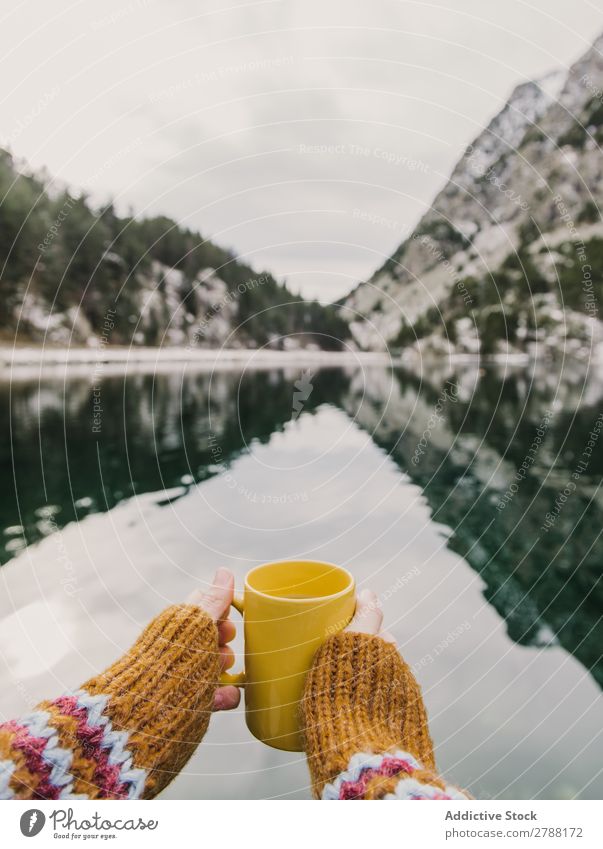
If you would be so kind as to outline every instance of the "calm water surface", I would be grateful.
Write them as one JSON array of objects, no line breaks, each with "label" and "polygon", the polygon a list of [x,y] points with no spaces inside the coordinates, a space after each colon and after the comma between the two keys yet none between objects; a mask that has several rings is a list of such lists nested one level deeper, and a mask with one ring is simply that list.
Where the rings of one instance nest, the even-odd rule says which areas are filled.
[{"label": "calm water surface", "polygon": [[[193,584],[205,582],[218,564],[233,568],[239,584],[249,567],[266,560],[297,556],[340,562],[380,594],[388,625],[424,688],[441,770],[479,797],[601,797],[603,793],[601,732],[603,507],[600,488],[603,458],[596,424],[603,409],[601,380],[574,370],[481,370],[471,366],[440,374],[435,369],[421,379],[401,371],[382,368],[197,372],[179,368],[159,374],[106,374],[100,385],[100,433],[93,432],[91,375],[77,371],[0,383],[2,489],[0,495],[0,651],[1,715],[5,718],[82,681],[125,649],[143,624],[166,604],[183,599]],[[308,777],[303,756],[270,750],[250,737],[240,712],[216,716],[200,749],[166,794],[170,797],[308,798]]]}]

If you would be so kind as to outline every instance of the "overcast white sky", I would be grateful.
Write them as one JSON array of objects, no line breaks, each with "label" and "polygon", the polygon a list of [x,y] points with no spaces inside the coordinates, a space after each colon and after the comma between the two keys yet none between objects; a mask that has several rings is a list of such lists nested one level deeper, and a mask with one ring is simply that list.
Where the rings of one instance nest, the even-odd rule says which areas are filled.
[{"label": "overcast white sky", "polygon": [[[164,212],[232,248],[254,266],[268,268],[308,296],[331,301],[368,276],[398,244],[430,202],[463,149],[504,102],[515,84],[573,62],[603,30],[603,10],[587,0],[443,0],[436,2],[397,0],[268,0],[257,2],[173,0],[114,0],[75,2],[60,0],[17,0],[6,14],[0,14],[0,72],[3,83],[0,139],[16,153],[74,186],[88,188],[100,200],[114,195],[123,210],[131,206],[138,214]],[[334,146],[330,152],[309,152],[311,145]]]}]

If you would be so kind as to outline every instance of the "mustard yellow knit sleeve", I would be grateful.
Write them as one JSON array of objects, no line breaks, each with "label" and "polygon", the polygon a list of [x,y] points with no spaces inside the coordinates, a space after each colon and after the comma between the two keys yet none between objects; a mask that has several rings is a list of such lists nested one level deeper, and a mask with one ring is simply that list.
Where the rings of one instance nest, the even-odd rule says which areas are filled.
[{"label": "mustard yellow knit sleeve", "polygon": [[208,726],[220,670],[217,626],[205,612],[192,604],[169,607],[152,621],[127,653],[101,674],[90,679],[78,690],[54,700],[41,703],[31,714],[0,726],[0,798],[76,799],[127,799],[150,798],[158,794],[181,770],[201,740]]},{"label": "mustard yellow knit sleeve", "polygon": [[433,748],[420,687],[410,669],[393,645],[375,636],[352,633],[342,633],[329,638],[317,653],[307,678],[301,708],[302,725],[314,796],[326,799],[468,799],[468,795],[449,785],[436,772]]}]

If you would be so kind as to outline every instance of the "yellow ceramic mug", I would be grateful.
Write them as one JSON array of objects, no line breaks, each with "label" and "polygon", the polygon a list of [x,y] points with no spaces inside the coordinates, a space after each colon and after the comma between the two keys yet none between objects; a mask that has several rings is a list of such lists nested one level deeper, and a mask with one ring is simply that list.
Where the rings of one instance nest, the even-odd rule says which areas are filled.
[{"label": "yellow ceramic mug", "polygon": [[268,745],[289,751],[302,751],[298,712],[305,678],[317,649],[330,635],[343,629],[352,618],[355,606],[355,588],[353,576],[340,566],[316,561],[280,561],[255,567],[246,575],[243,599],[235,598],[233,604],[244,616],[245,672],[237,675],[223,674],[220,683],[244,686],[247,724],[254,736]]}]

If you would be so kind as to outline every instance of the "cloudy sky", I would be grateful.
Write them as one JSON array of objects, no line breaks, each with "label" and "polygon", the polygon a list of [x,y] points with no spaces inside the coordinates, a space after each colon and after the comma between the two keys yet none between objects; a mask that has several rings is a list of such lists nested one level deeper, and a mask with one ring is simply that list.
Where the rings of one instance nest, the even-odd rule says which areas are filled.
[{"label": "cloudy sky", "polygon": [[165,212],[235,251],[256,267],[270,269],[304,294],[328,301],[338,297],[374,270],[402,239],[428,205],[465,146],[503,104],[515,84],[572,63],[603,29],[603,12],[587,0],[443,0],[436,2],[397,0],[262,0],[258,2],[171,0],[115,0],[71,2],[64,0],[17,0],[0,19],[0,64],[3,86],[0,138],[14,152],[73,186],[87,188],[99,201],[113,195],[123,211],[131,208],[138,214]]}]

